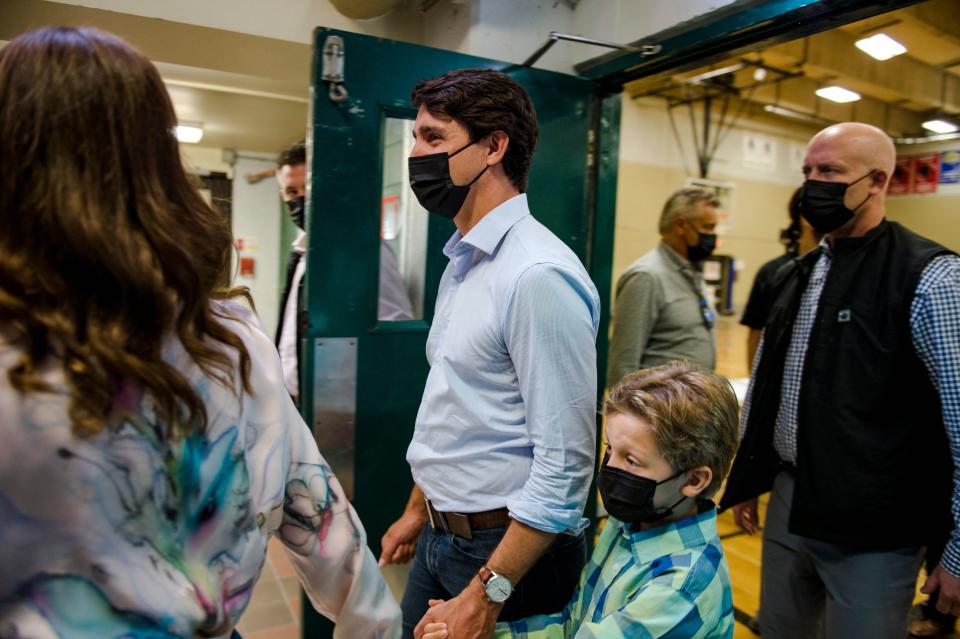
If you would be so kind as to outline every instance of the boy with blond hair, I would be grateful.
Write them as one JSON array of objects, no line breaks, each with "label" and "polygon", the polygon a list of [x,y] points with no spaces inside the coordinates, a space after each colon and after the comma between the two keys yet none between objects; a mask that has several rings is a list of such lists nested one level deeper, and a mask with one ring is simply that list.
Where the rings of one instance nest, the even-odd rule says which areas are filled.
[{"label": "boy with blond hair", "polygon": [[[720,487],[737,449],[738,404],[727,380],[685,362],[673,362],[626,376],[612,390],[606,405],[606,431],[608,447],[596,482],[610,516],[570,603],[560,613],[534,616],[497,626],[495,638],[553,639],[568,638],[682,637],[686,639],[732,638],[734,622],[729,572],[716,528],[716,507],[710,499]],[[425,625],[423,639],[447,639],[446,625],[437,623]]]}]

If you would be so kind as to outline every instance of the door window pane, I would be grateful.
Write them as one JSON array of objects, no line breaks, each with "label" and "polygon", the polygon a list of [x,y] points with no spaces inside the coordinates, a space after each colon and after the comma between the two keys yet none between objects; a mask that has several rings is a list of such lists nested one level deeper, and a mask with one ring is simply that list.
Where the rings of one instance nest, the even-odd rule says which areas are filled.
[{"label": "door window pane", "polygon": [[409,187],[407,159],[413,144],[411,120],[387,117],[384,121],[384,133],[380,239],[380,264],[378,314],[378,321],[398,321],[423,319],[428,213],[419,204]]}]

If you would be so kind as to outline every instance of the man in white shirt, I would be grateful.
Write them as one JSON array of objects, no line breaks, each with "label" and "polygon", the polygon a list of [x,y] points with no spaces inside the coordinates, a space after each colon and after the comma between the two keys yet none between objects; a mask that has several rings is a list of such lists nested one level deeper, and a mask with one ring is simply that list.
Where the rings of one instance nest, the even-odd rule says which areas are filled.
[{"label": "man in white shirt", "polygon": [[287,270],[286,283],[281,299],[281,311],[277,326],[276,341],[281,360],[285,387],[295,402],[299,404],[299,376],[298,357],[299,331],[297,326],[298,310],[300,306],[301,290],[306,263],[303,257],[306,250],[307,240],[305,225],[306,150],[303,142],[299,142],[280,153],[276,175],[281,195],[299,232],[293,243]]},{"label": "man in white shirt", "polygon": [[[408,161],[412,191],[430,213],[453,219],[456,230],[443,250],[449,261],[440,283],[426,351],[431,366],[407,457],[415,484],[405,512],[383,537],[381,564],[414,562],[402,603],[405,639],[419,637],[426,622],[444,622],[455,639],[489,638],[497,619],[513,620],[562,608],[574,593],[585,559],[583,511],[594,467],[597,392],[595,340],[599,322],[599,298],[587,272],[571,249],[531,215],[525,190],[538,130],[535,110],[527,92],[503,72],[465,68],[421,83],[414,89],[413,103],[419,110],[414,126],[414,146]],[[449,600],[428,610],[429,600]]]}]

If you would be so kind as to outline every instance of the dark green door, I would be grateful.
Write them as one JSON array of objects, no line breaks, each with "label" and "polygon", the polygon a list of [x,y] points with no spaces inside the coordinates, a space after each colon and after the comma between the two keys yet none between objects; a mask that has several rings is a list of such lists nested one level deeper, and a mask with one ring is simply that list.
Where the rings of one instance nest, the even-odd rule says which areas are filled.
[{"label": "dark green door", "polygon": [[[503,70],[528,89],[537,109],[541,135],[532,163],[528,195],[532,214],[569,245],[601,280],[597,282],[604,308],[608,300],[612,237],[613,199],[600,197],[604,210],[598,211],[592,185],[598,180],[591,153],[600,120],[615,134],[620,112],[595,98],[591,80],[451,52],[318,27],[315,33],[308,217],[309,244],[306,283],[309,329],[303,357],[305,374],[303,414],[311,416],[320,447],[347,488],[366,530],[371,548],[379,556],[381,535],[402,512],[413,483],[405,458],[428,370],[424,352],[439,281],[447,260],[441,249],[455,229],[451,221],[420,212],[421,218],[397,209],[416,208],[415,199],[400,178],[407,159],[402,151],[406,124],[417,115],[408,100],[415,83],[455,68],[483,67]],[[408,286],[416,320],[395,322],[378,320],[378,293],[384,244],[390,244]],[[347,97],[341,101],[331,99],[331,86],[322,79],[325,45],[335,42],[330,36],[341,38],[343,87]],[[324,625],[310,612],[305,613],[305,636],[316,636]],[[603,233],[594,233],[598,217],[605,221]],[[615,167],[616,149],[604,155]],[[605,179],[608,191],[614,184],[615,172]],[[600,334],[606,335],[606,312]]]}]

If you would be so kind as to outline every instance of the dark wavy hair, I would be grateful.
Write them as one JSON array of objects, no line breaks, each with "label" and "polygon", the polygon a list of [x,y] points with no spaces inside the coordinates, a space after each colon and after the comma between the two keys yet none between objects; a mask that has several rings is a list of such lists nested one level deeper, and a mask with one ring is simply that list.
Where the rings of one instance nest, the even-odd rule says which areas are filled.
[{"label": "dark wavy hair", "polygon": [[801,208],[802,188],[797,188],[792,195],[788,205],[788,213],[790,220],[790,225],[781,231],[780,241],[785,245],[787,253],[796,256],[799,254],[800,241],[803,230],[801,222]]},{"label": "dark wavy hair", "polygon": [[226,326],[210,300],[246,294],[245,289],[216,290],[219,277],[229,265],[232,239],[228,221],[206,204],[184,170],[174,132],[176,117],[158,71],[144,56],[114,36],[88,28],[44,28],[22,34],[0,51],[0,326],[23,354],[7,372],[9,381],[20,393],[55,392],[41,377],[40,366],[51,357],[60,362],[69,392],[69,417],[76,436],[95,435],[105,427],[120,384],[135,383],[149,393],[171,438],[206,427],[207,417],[203,401],[184,374],[163,360],[163,345],[174,335],[206,375],[239,393],[235,380],[238,366],[244,391],[249,392],[250,357],[241,339]]},{"label": "dark wavy hair", "polygon": [[471,141],[475,141],[497,131],[505,132],[510,141],[502,162],[505,173],[520,193],[526,190],[532,155],[538,139],[538,128],[536,112],[531,98],[523,87],[503,72],[476,68],[450,71],[438,77],[420,82],[413,90],[411,100],[414,107],[424,106],[431,114],[448,117],[462,124],[469,132]]}]

